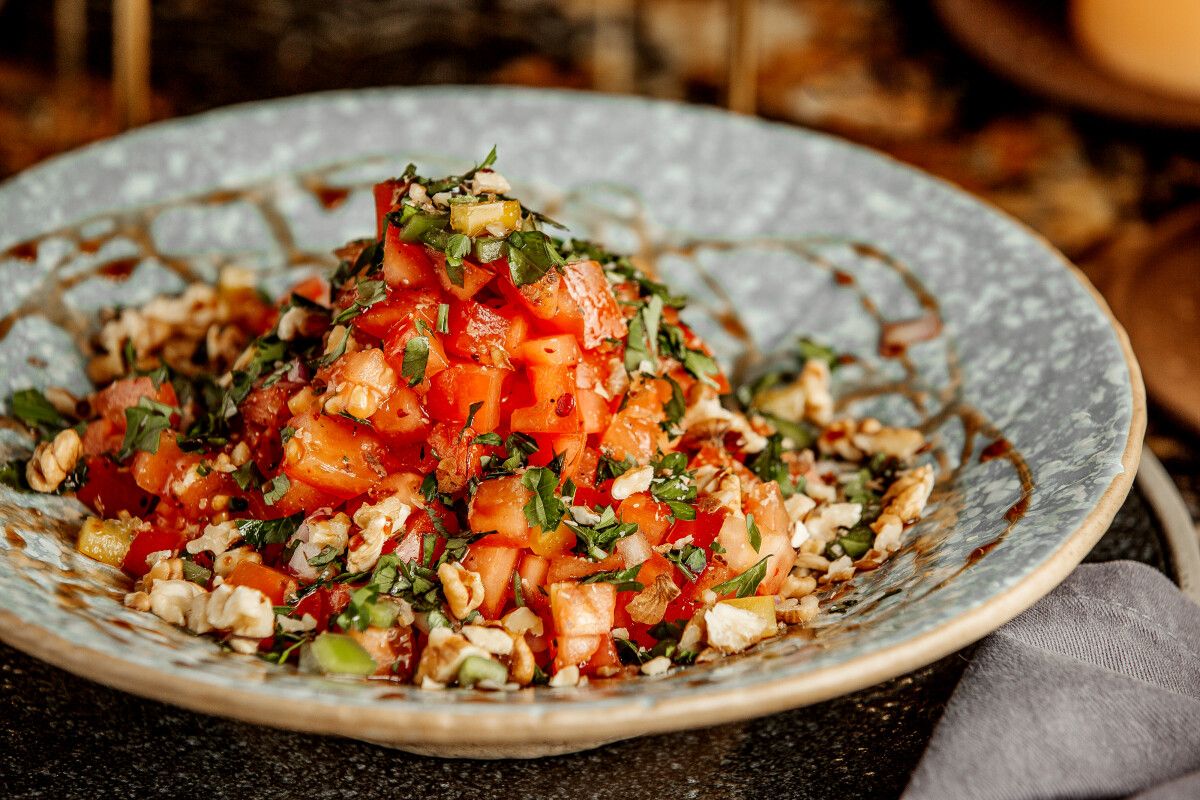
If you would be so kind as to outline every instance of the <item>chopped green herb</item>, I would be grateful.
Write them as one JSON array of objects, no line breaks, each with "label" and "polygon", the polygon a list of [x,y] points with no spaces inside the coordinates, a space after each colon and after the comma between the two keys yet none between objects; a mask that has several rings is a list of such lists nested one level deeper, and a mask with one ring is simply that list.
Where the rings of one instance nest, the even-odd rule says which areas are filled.
[{"label": "chopped green herb", "polygon": [[831,548],[835,546],[840,546],[841,554],[834,554],[835,556],[843,554],[847,555],[852,559],[858,559],[869,551],[876,536],[869,526],[864,524],[859,524],[838,536],[835,542],[831,544]]},{"label": "chopped green herb", "polygon": [[304,518],[304,513],[300,512],[292,516],[269,520],[247,519],[241,519],[234,521],[247,545],[257,548],[269,544],[283,544],[295,533]]},{"label": "chopped green herb", "polygon": [[263,487],[264,488],[263,495],[264,501],[268,506],[272,506],[280,500],[286,493],[290,487],[290,481],[286,474],[281,472]]},{"label": "chopped green herb", "polygon": [[483,405],[483,401],[478,401],[468,405],[468,415],[459,436],[460,440],[463,433],[472,426],[476,415]]},{"label": "chopped green herb", "polygon": [[743,573],[730,580],[712,587],[713,591],[719,596],[733,592],[740,598],[752,596],[756,591],[766,574],[766,564],[771,555],[767,555]]},{"label": "chopped green herb", "polygon": [[504,446],[504,441],[500,435],[493,432],[482,434],[475,436],[471,443],[480,445],[500,447]]},{"label": "chopped green herb", "polygon": [[385,282],[381,280],[363,280],[357,285],[356,296],[352,304],[333,317],[332,325],[342,325],[357,317],[369,307],[385,299],[387,292],[387,288]]},{"label": "chopped green herb", "polygon": [[556,529],[566,513],[566,507],[557,493],[558,477],[550,468],[531,468],[526,471],[521,480],[523,485],[532,491],[533,495],[524,507],[525,516],[531,525],[536,525],[544,531],[552,531]]},{"label": "chopped green herb", "polygon": [[449,333],[449,328],[448,319],[450,307],[448,304],[442,303],[437,306],[436,329],[439,334],[445,334]]},{"label": "chopped green herb", "polygon": [[339,550],[331,545],[326,545],[315,555],[308,559],[308,565],[315,567],[322,567],[327,566],[335,561],[340,554]]},{"label": "chopped green herb", "polygon": [[517,287],[537,282],[554,266],[565,266],[566,262],[558,251],[552,239],[545,234],[538,231],[512,232],[506,239],[508,245],[507,254],[511,278]]},{"label": "chopped green herb", "polygon": [[61,415],[38,389],[31,388],[14,392],[10,404],[11,413],[28,427],[38,430],[45,436],[56,433],[69,426],[68,421]]},{"label": "chopped green herb", "polygon": [[768,437],[766,446],[759,452],[751,455],[746,461],[746,466],[763,481],[774,481],[778,484],[785,499],[796,493],[798,487],[791,478],[789,468],[783,459],[782,434],[776,433]]},{"label": "chopped green herb", "polygon": [[755,521],[753,514],[747,514],[746,520],[749,542],[756,553],[760,552],[762,541],[761,533]]},{"label": "chopped green herb", "polygon": [[684,576],[690,582],[695,582],[700,574],[707,567],[707,558],[703,549],[692,544],[686,544],[682,548],[669,550],[665,555],[666,559],[676,565]]},{"label": "chopped green herb", "polygon": [[408,379],[409,387],[419,384],[424,378],[429,355],[429,341],[425,336],[412,337],[406,344],[402,364],[402,376]]},{"label": "chopped green herb", "polygon": [[20,490],[25,491],[29,489],[25,476],[26,466],[27,462],[23,460],[11,460],[0,464],[0,483]]},{"label": "chopped green herb", "polygon": [[618,477],[634,467],[636,463],[632,457],[627,457],[621,461],[617,461],[604,453],[600,453],[596,479],[597,483]]},{"label": "chopped green herb", "polygon": [[246,463],[236,469],[231,475],[238,487],[244,491],[252,486],[257,487],[262,483],[262,476],[253,460],[248,460]]},{"label": "chopped green herb", "polygon": [[523,607],[526,605],[523,591],[523,579],[519,572],[514,570],[512,577],[514,604],[518,607]]},{"label": "chopped green herb", "polygon": [[832,371],[839,365],[839,356],[830,346],[819,343],[807,337],[800,337],[797,343],[797,350],[801,364],[811,360],[824,361]]},{"label": "chopped green herb", "polygon": [[170,429],[172,416],[180,413],[178,409],[143,396],[136,405],[125,409],[126,430],[122,446],[116,457],[119,460],[124,460],[138,450],[154,454],[158,452],[161,433]]},{"label": "chopped green herb", "polygon": [[600,520],[592,525],[582,525],[571,519],[566,520],[566,524],[576,535],[577,541],[573,551],[593,561],[599,561],[611,555],[617,541],[635,533],[638,529],[637,523],[623,523],[618,519],[612,506],[607,506],[600,513]]},{"label": "chopped green herb", "polygon": [[640,592],[646,587],[636,579],[642,565],[635,565],[623,570],[613,570],[594,573],[580,579],[580,583],[584,584],[601,582],[614,584],[616,591],[621,592],[629,591]]}]

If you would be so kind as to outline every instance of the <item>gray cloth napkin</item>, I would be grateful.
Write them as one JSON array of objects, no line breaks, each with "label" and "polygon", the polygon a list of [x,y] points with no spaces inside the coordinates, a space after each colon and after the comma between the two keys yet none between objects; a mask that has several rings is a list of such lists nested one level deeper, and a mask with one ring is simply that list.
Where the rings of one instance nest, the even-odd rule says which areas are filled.
[{"label": "gray cloth napkin", "polygon": [[1136,797],[1142,800],[1200,799],[1200,610],[1163,575],[1147,566],[1129,561],[1080,566],[1056,591],[981,642],[903,795],[903,800],[970,798],[1004,800]]}]

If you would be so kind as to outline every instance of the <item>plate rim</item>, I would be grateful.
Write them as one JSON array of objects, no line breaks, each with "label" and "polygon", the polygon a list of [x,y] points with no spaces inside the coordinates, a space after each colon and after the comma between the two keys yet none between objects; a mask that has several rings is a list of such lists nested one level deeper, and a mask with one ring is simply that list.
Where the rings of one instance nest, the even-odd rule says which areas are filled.
[{"label": "plate rim", "polygon": [[[836,664],[789,677],[767,678],[750,688],[709,686],[705,691],[650,701],[635,696],[610,704],[601,716],[568,700],[532,708],[504,703],[425,708],[415,704],[350,706],[320,699],[281,702],[279,698],[186,676],[172,675],[79,644],[0,609],[0,641],[73,674],[122,691],[202,713],[302,732],[340,735],[389,745],[438,747],[544,745],[574,744],[581,748],[625,738],[728,723],[792,709],[840,696],[911,672],[980,639],[1024,611],[1060,583],[1099,540],[1132,487],[1140,460],[1147,415],[1145,388],[1128,336],[1098,291],[1077,268],[1039,233],[997,208],[973,196],[969,198],[1006,219],[1052,254],[1092,298],[1114,333],[1129,376],[1130,420],[1118,471],[1082,521],[1040,565],[1007,590],[911,639]],[[586,91],[515,89],[508,87],[442,86],[328,91],[239,104],[142,127],[131,135],[152,135],[156,130],[265,105],[277,106],[349,95],[485,91],[556,95],[653,105],[664,102],[642,97],[619,98]],[[822,132],[801,129],[804,133],[861,151],[963,195],[964,189],[878,151]],[[38,166],[77,156],[105,144],[109,139],[57,156]],[[669,101],[665,103],[718,116],[726,115],[718,109]],[[12,188],[36,167],[0,183],[0,190]],[[796,127],[758,119],[757,123],[794,131]]]}]

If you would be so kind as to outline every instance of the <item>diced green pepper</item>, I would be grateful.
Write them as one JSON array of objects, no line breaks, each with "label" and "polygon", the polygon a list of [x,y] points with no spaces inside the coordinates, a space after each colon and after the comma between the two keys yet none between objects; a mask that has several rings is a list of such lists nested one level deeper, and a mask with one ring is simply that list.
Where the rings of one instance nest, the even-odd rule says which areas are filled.
[{"label": "diced green pepper", "polygon": [[207,585],[212,576],[212,571],[188,560],[183,560],[182,565],[182,573],[184,579],[203,586]]},{"label": "diced green pepper", "polygon": [[458,682],[461,687],[472,687],[478,683],[486,681],[498,686],[504,684],[508,677],[508,672],[506,667],[498,661],[488,658],[479,656],[468,656],[460,666],[458,674]]},{"label": "diced green pepper", "polygon": [[371,627],[388,628],[393,626],[400,612],[400,605],[394,601],[381,596],[368,606]]},{"label": "diced green pepper", "polygon": [[302,647],[300,661],[301,670],[326,674],[364,676],[373,674],[377,667],[375,661],[359,643],[347,635],[324,632]]},{"label": "diced green pepper", "polygon": [[448,219],[446,214],[430,214],[422,212],[417,212],[411,216],[400,230],[399,237],[402,241],[409,242],[423,241],[429,233],[443,230]]},{"label": "diced green pepper", "polygon": [[480,263],[488,263],[505,257],[507,245],[505,239],[494,237],[479,237],[473,240],[473,251],[474,259]]},{"label": "diced green pepper", "polygon": [[859,525],[850,530],[845,534],[837,538],[837,543],[841,545],[844,552],[853,559],[861,558],[870,548],[874,539],[874,532],[867,525]]}]

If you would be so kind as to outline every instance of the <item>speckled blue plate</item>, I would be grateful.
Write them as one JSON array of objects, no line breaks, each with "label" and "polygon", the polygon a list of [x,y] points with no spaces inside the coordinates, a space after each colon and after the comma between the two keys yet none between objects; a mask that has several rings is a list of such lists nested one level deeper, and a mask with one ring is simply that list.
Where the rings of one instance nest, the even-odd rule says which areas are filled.
[{"label": "speckled blue plate", "polygon": [[[856,357],[836,376],[843,409],[921,427],[934,437],[941,476],[929,511],[896,557],[827,601],[814,629],[774,640],[741,657],[641,680],[503,695],[329,680],[220,651],[216,645],[120,605],[126,579],[71,548],[82,509],[74,500],[0,492],[0,639],[93,680],[190,708],[270,725],[359,737],[426,753],[494,757],[562,752],[652,732],[726,722],[818,701],[904,673],[966,645],[1022,611],[1063,578],[1099,538],[1132,483],[1145,419],[1142,383],[1124,336],[1092,290],[1061,256],[1018,224],[960,191],[864,149],[821,135],[701,108],[573,93],[451,88],[337,93],[245,106],[161,124],[50,161],[0,186],[0,396],[32,384],[88,389],[79,351],[103,306],[137,303],[234,262],[260,269],[267,285],[282,286],[300,270],[327,266],[330,247],[373,230],[369,184],[417,161],[426,174],[462,169],[498,144],[502,172],[577,230],[651,258],[664,277],[693,295],[692,319],[731,367],[747,368],[807,332]],[[15,431],[3,430],[7,448],[29,447]]]}]

